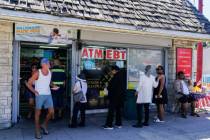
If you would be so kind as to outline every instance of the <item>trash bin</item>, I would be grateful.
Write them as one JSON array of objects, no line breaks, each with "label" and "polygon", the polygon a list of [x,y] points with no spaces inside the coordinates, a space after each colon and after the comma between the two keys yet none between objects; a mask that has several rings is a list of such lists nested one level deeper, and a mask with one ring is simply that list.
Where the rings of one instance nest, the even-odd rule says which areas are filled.
[{"label": "trash bin", "polygon": [[129,120],[135,120],[137,118],[136,111],[136,101],[135,90],[127,90],[125,94],[124,109],[124,117]]}]

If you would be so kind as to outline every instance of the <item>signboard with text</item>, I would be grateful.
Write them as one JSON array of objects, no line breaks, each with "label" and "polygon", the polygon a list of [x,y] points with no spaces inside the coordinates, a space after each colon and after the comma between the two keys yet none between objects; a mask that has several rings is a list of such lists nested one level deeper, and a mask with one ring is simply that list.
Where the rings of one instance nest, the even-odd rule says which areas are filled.
[{"label": "signboard with text", "polygon": [[182,71],[184,72],[186,77],[191,78],[192,74],[192,49],[190,48],[177,48],[176,59],[177,64],[176,65],[176,70],[177,72]]},{"label": "signboard with text", "polygon": [[77,34],[77,32],[75,29],[67,27],[68,26],[58,26],[41,24],[27,23],[20,22],[16,22],[15,25],[15,40],[21,41],[40,42],[52,44],[70,44],[72,43],[72,39],[75,39]]},{"label": "signboard with text", "polygon": [[82,49],[81,58],[84,59],[99,59],[114,60],[126,60],[126,50],[109,49],[97,48],[88,48],[86,47]]}]

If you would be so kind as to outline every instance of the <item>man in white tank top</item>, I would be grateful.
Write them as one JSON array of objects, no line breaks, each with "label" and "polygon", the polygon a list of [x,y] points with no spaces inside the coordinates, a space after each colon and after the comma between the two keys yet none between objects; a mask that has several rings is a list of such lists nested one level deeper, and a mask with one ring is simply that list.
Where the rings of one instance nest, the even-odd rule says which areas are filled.
[{"label": "man in white tank top", "polygon": [[[35,72],[29,80],[27,86],[28,84],[28,88],[35,94],[36,107],[35,114],[35,138],[40,139],[42,138],[40,131],[40,128],[43,132],[43,134],[48,135],[49,133],[47,129],[48,123],[48,122],[52,117],[54,113],[53,101],[52,101],[50,85],[51,81],[51,73],[49,69],[50,67],[49,61],[47,58],[43,58],[41,61],[41,67],[43,68],[39,69],[36,73]],[[43,124],[41,126],[39,120],[40,120],[40,116],[42,107],[43,107],[46,109],[48,109],[48,113],[45,120]],[[32,87],[33,83],[35,83],[35,89]]]}]

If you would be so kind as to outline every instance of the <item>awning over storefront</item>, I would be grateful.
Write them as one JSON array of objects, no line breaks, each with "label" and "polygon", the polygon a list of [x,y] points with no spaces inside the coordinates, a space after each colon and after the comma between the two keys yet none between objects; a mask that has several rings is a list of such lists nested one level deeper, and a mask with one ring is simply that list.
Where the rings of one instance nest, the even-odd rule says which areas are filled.
[{"label": "awning over storefront", "polygon": [[171,38],[153,37],[148,35],[132,34],[126,33],[122,33],[103,31],[83,30],[82,30],[81,35],[81,40],[90,41],[107,42],[115,42],[123,44],[133,44],[138,46],[139,45],[143,46],[164,47],[172,47],[172,40]]}]

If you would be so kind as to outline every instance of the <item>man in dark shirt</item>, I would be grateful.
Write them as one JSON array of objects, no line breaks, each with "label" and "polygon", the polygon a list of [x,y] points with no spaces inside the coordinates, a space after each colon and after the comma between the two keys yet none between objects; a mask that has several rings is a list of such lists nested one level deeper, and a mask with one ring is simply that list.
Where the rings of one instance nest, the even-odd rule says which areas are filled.
[{"label": "man in dark shirt", "polygon": [[112,126],[114,116],[114,112],[116,115],[116,120],[115,125],[117,128],[121,128],[122,126],[122,110],[124,99],[124,95],[123,97],[126,88],[125,81],[124,76],[125,78],[123,71],[120,71],[120,68],[117,66],[112,66],[112,74],[114,75],[109,84],[107,90],[108,88],[108,97],[109,101],[108,112],[106,123],[103,127],[105,129],[113,129],[113,124]]},{"label": "man in dark shirt", "polygon": [[[61,65],[59,60],[57,59],[54,60],[54,65],[52,69],[51,68],[52,74],[52,84],[56,86],[57,88],[52,89],[52,93],[53,101],[55,109],[55,113],[56,117],[61,118],[62,116],[63,104],[65,89],[66,74],[64,69]],[[55,117],[54,118],[55,120]]]}]

